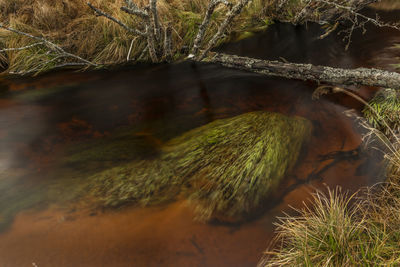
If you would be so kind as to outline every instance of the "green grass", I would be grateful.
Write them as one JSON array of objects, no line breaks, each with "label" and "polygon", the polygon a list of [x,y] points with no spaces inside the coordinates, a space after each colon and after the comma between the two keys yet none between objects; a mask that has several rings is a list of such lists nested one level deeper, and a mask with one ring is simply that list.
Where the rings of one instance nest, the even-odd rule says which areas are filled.
[{"label": "green grass", "polygon": [[[381,89],[369,103],[372,108],[366,107],[362,110],[365,117],[371,125],[373,127],[387,135],[390,135],[390,128],[395,132],[400,133],[400,103],[399,92],[395,90],[391,89]],[[383,119],[387,124],[387,126],[384,125]],[[388,126],[391,128],[386,127]]]}]

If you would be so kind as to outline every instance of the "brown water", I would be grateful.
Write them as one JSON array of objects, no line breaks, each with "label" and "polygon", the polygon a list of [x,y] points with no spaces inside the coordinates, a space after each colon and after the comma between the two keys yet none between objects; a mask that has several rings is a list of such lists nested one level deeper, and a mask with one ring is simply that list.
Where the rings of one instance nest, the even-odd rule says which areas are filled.
[{"label": "brown water", "polygon": [[[31,79],[1,81],[0,92],[0,224],[0,266],[255,266],[273,235],[275,217],[289,210],[288,204],[299,208],[315,189],[339,186],[353,192],[364,186],[381,181],[379,159],[360,149],[362,131],[353,120],[342,113],[350,108],[361,109],[360,104],[342,95],[324,97],[317,102],[310,98],[316,84],[266,77],[207,64],[187,63],[149,67],[139,67],[110,72],[82,73],[55,73]],[[189,130],[215,120],[257,110],[264,110],[306,117],[313,122],[313,135],[296,166],[284,180],[275,197],[269,200],[258,214],[243,223],[199,222],[194,220],[193,212],[184,200],[146,208],[130,206],[115,210],[98,210],[83,201],[77,202],[75,192],[84,181],[82,177],[121,163],[148,157],[162,143]],[[340,36],[333,35],[324,40],[318,40],[319,30],[314,24],[307,28],[277,23],[265,33],[244,41],[221,48],[227,52],[262,58],[275,59],[282,57],[291,61],[346,67],[371,66],[394,70],[390,65],[400,53],[390,47],[400,42],[400,33],[369,28],[365,35],[355,34],[350,51],[346,52]],[[90,156],[84,164],[66,164],[61,160],[70,154],[87,150],[94,145],[105,144],[118,132],[131,133],[120,142],[130,142],[117,147],[117,156],[109,146],[104,153]],[[360,94],[366,98],[371,97],[376,89],[363,87]],[[398,18],[399,11],[380,15],[387,20]]]}]

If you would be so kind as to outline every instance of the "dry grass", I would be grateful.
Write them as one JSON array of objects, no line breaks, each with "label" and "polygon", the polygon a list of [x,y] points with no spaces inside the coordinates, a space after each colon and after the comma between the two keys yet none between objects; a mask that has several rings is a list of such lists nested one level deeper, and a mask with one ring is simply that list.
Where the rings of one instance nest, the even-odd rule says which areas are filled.
[{"label": "dry grass", "polygon": [[[146,44],[144,38],[134,36],[115,23],[103,17],[97,17],[93,11],[86,5],[86,1],[76,0],[0,0],[0,22],[19,30],[30,33],[36,36],[42,36],[59,45],[67,51],[99,64],[118,64],[127,61],[129,49],[132,44],[130,59],[135,59],[141,54]],[[183,50],[191,45],[208,4],[208,0],[162,0],[157,2],[160,19],[164,25],[171,23],[173,28],[173,39],[175,51],[175,60],[184,56]],[[38,46],[20,51],[8,51],[6,57],[10,72],[18,72],[30,70],[44,63],[38,72],[51,69],[58,63],[44,64],[47,61],[53,59],[42,46]],[[237,23],[230,28],[234,32],[242,32],[267,25],[267,19],[262,14],[266,0],[255,0],[239,18]],[[132,28],[140,29],[142,26],[139,20],[119,10],[125,2],[121,0],[94,0],[90,2],[95,6],[117,18]],[[28,38],[3,30],[0,33],[0,49],[25,46],[36,42]],[[220,7],[215,12],[211,26],[204,41],[209,40],[215,33],[218,26],[227,12],[226,8]],[[140,6],[144,6],[148,1],[142,0],[134,1]],[[141,61],[149,61],[148,54]]]},{"label": "dry grass", "polygon": [[[135,62],[141,61],[146,62],[151,62],[148,52],[141,55],[147,43],[144,38],[135,36],[113,22],[104,17],[99,17],[86,5],[86,1],[80,0],[0,0],[0,22],[16,29],[37,36],[42,36],[58,45],[67,51],[97,64],[103,67],[112,64],[120,64],[128,61]],[[310,20],[316,20],[329,7],[316,1],[300,0],[291,1],[271,0],[253,0],[242,12],[228,30],[231,34],[220,41],[217,45],[222,42],[240,40],[251,35],[251,32],[263,30],[275,19],[300,23]],[[192,45],[210,0],[158,0],[158,11],[161,23],[172,27],[173,59],[178,60],[186,57]],[[2,66],[9,66],[8,73],[25,73],[31,71],[37,73],[50,70],[63,63],[71,63],[75,61],[70,58],[58,58],[45,47],[40,45],[19,51],[9,51],[5,53],[0,53],[0,61]],[[118,19],[133,29],[143,29],[142,22],[137,18],[124,13],[119,8],[124,5],[124,0],[91,0],[93,5]],[[0,49],[7,48],[23,47],[35,43],[32,39],[0,29]],[[204,45],[216,34],[218,27],[225,18],[228,10],[223,6],[219,6],[212,17],[212,21],[204,39]],[[139,7],[144,7],[149,0],[134,0]],[[304,10],[308,10],[301,17],[296,15]],[[340,4],[344,0],[334,0]],[[240,0],[230,0],[236,3]]]},{"label": "dry grass", "polygon": [[[277,249],[266,253],[266,257],[261,261],[260,266],[398,266],[400,262],[400,225],[398,209],[400,205],[400,195],[395,199],[392,194],[385,185],[379,191],[388,193],[378,198],[376,191],[369,191],[366,199],[357,199],[344,193],[340,189],[329,190],[328,195],[318,192],[314,195],[313,206],[298,210],[299,216],[289,216],[281,219],[278,225],[276,241],[280,244]],[[398,195],[400,189],[397,184],[395,188]],[[394,200],[389,205],[387,200]]]}]

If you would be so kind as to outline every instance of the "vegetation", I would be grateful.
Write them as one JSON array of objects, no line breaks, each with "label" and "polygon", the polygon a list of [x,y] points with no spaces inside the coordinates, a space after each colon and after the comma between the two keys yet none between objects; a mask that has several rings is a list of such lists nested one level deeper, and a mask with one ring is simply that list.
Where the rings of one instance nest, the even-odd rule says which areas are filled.
[{"label": "vegetation", "polygon": [[[277,229],[278,234],[276,238],[282,243],[276,251],[268,252],[266,257],[260,264],[264,266],[396,266],[400,264],[400,251],[399,218],[398,211],[400,200],[398,194],[400,187],[393,184],[395,191],[390,192],[385,186],[379,189],[379,193],[369,191],[367,198],[363,200],[355,200],[353,196],[349,197],[338,189],[329,191],[328,196],[319,192],[314,195],[312,208],[307,207],[298,211],[299,216],[282,218]],[[384,191],[384,196],[380,195]]]},{"label": "vegetation", "polygon": [[[55,1],[47,0],[1,0],[0,5],[0,62],[0,68],[6,69],[5,73],[16,74],[35,74],[61,67],[88,68],[98,68],[135,62],[154,62],[146,37],[134,33],[133,31],[144,31],[146,27],[140,16],[133,16],[121,10],[124,0],[94,0],[90,2],[94,8],[111,16],[125,25],[122,27],[102,14],[100,18],[84,1],[74,0]],[[264,30],[273,20],[288,21],[296,24],[323,20],[327,34],[337,28],[335,22],[330,26],[330,20],[339,14],[348,11],[349,1],[335,0],[331,4],[321,1],[298,0],[294,1],[262,0],[253,0],[228,22],[235,19],[235,23],[228,23],[228,27],[219,34],[219,27],[229,16],[230,6],[218,5],[211,16],[211,22],[207,26],[202,44],[212,44],[212,48],[225,41],[235,41],[251,36],[253,32]],[[172,47],[171,54],[167,60],[180,60],[188,56],[206,12],[209,8],[209,0],[165,0],[157,2],[157,12],[161,25],[170,32]],[[141,10],[148,4],[147,0],[134,0],[134,4]],[[158,37],[155,47],[163,47],[164,38]],[[365,2],[370,0],[364,0],[359,3],[354,1],[350,3],[356,9]],[[210,42],[216,35],[220,35],[222,39]],[[232,5],[241,2],[238,0],[231,0]],[[129,7],[132,1],[124,1]],[[337,9],[334,4],[340,4],[341,8]]]},{"label": "vegetation", "polygon": [[[399,92],[393,89],[383,89],[377,93],[373,99],[369,103],[370,107],[366,106],[363,110],[363,114],[371,125],[373,127],[383,132],[387,136],[391,135],[390,130],[396,133],[400,133],[400,103]],[[383,121],[387,123],[387,127],[383,122]]]},{"label": "vegetation", "polygon": [[[101,169],[93,168],[82,174],[66,173],[46,188],[39,182],[32,191],[0,180],[1,203],[12,206],[1,207],[3,225],[21,209],[44,203],[49,199],[73,199],[88,189],[103,206],[115,207],[129,203],[150,204],[173,200],[177,195],[183,195],[194,205],[200,218],[207,219],[217,215],[240,217],[255,210],[293,167],[311,131],[311,123],[305,119],[264,112],[255,112],[216,121],[188,132],[151,151],[147,159],[137,159],[142,142],[133,142],[130,135],[112,136],[86,146],[88,150],[69,154],[61,164],[76,166],[96,158],[99,164],[113,161],[113,155],[118,154],[123,163],[110,169],[106,163]],[[399,222],[400,196],[400,156],[398,138],[399,126],[398,92],[389,89],[379,93],[363,112],[372,126],[389,136],[387,157],[388,165],[388,182],[366,192],[363,198],[350,197],[338,190],[329,192],[327,196],[321,193],[315,194],[313,206],[297,210],[298,216],[282,218],[278,226],[279,248],[269,253],[261,265],[270,266],[294,265],[319,266],[380,265],[400,265],[400,226]],[[133,34],[104,16],[99,18],[84,2],[76,0],[55,1],[45,0],[1,0],[0,5],[0,21],[17,31],[3,29],[0,33],[0,66],[9,73],[24,74],[38,73],[62,66],[84,66],[73,61],[78,57],[92,62],[91,66],[101,67],[128,62],[151,62],[152,53],[145,53],[149,42],[142,36]],[[363,27],[363,22],[356,25],[359,17],[346,5],[352,1],[336,0],[331,8],[323,1],[290,1],[254,0],[229,26],[230,35],[217,42],[237,40],[251,36],[253,31],[263,30],[275,19],[297,23],[312,21],[324,21],[327,34],[336,29],[337,23],[330,25],[331,17],[338,21],[344,9],[347,16],[354,15],[353,27],[348,34],[348,42],[355,27]],[[171,37],[174,44],[172,60],[180,60],[188,56],[209,3],[207,0],[159,0],[158,9],[161,23],[171,28]],[[92,4],[132,29],[143,30],[143,21],[120,10],[121,0],[93,0]],[[208,44],[218,32],[218,28],[230,12],[225,6],[219,6],[213,14],[203,42]],[[11,189],[31,192],[22,199],[12,199]],[[143,8],[147,1],[137,0],[136,4]],[[70,188],[62,194],[65,184]],[[52,43],[40,41],[42,37]],[[88,179],[78,179],[83,174]],[[33,94],[24,97],[40,97]],[[30,33],[31,37],[20,33]]]},{"label": "vegetation", "polygon": [[334,190],[328,189],[328,195],[318,192],[314,195],[312,207],[296,210],[298,215],[282,218],[278,224],[278,234],[275,241],[280,244],[272,251],[268,251],[260,264],[266,266],[298,265],[315,266],[396,266],[400,264],[400,220],[398,212],[400,208],[400,157],[399,142],[397,137],[399,120],[398,115],[398,92],[391,89],[379,91],[364,110],[365,117],[374,127],[368,126],[370,131],[369,135],[385,145],[386,149],[384,151],[387,168],[387,181],[361,192],[359,198],[349,197],[338,189]]},{"label": "vegetation", "polygon": [[96,174],[92,178],[91,190],[99,197],[106,206],[117,206],[131,202],[137,202],[142,204],[157,203],[173,199],[181,191],[195,206],[199,216],[204,219],[209,219],[212,215],[221,214],[229,216],[238,216],[253,211],[270,193],[284,176],[295,164],[303,143],[310,136],[311,125],[309,121],[298,117],[293,118],[278,114],[263,112],[254,112],[227,119],[218,120],[204,126],[197,128],[167,142],[155,160],[136,161]]},{"label": "vegetation", "polygon": [[[37,36],[42,36],[60,46],[65,50],[100,65],[118,64],[135,61],[150,62],[149,54],[142,54],[146,44],[145,38],[136,36],[105,17],[99,17],[87,6],[85,1],[72,0],[62,1],[42,0],[37,1],[3,0],[0,4],[0,22],[6,24],[15,29]],[[172,26],[172,37],[174,44],[174,58],[178,59],[188,55],[187,49],[193,41],[199,25],[208,5],[208,0],[176,0],[172,1],[158,1],[158,13],[163,24]],[[22,50],[10,50],[0,53],[3,58],[3,65],[8,65],[8,72],[15,73],[26,72],[32,70],[36,73],[52,69],[61,63],[67,62],[65,58],[59,58],[53,53],[48,53],[48,49],[42,45],[36,45],[38,41],[22,35],[4,30],[0,34],[0,51],[3,46],[5,49],[33,46]],[[250,5],[237,19],[238,23],[233,24],[231,28],[232,33],[258,30],[271,23],[263,13],[263,7],[270,1],[264,0],[255,0]],[[132,28],[139,29],[143,27],[140,20],[120,10],[124,1],[114,0],[95,0],[90,2],[95,6],[111,15]],[[204,40],[206,43],[216,33],[217,27],[224,19],[227,9],[220,6],[213,15],[211,23]],[[145,1],[136,0],[137,6],[144,6]]]}]

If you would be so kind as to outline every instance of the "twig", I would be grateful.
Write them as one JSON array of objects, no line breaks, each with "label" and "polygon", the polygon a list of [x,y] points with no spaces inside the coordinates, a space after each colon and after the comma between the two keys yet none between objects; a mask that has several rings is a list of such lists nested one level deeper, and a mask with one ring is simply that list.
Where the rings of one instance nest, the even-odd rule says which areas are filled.
[{"label": "twig", "polygon": [[164,57],[166,61],[170,61],[172,57],[172,26],[170,25],[168,25],[164,32]]},{"label": "twig", "polygon": [[317,0],[319,1],[326,4],[333,6],[338,9],[341,9],[347,11],[347,12],[355,17],[359,17],[365,19],[366,21],[371,23],[378,27],[386,27],[398,30],[400,30],[400,26],[395,24],[384,23],[378,20],[379,19],[374,19],[357,12],[350,6],[345,6],[332,2],[324,0]]},{"label": "twig", "polygon": [[148,13],[144,10],[140,9],[137,7],[136,6],[132,7],[133,8],[123,6],[123,7],[119,8],[123,11],[131,15],[134,15],[140,17],[144,19],[148,19],[149,17]]},{"label": "twig", "polygon": [[122,27],[129,32],[142,36],[146,36],[146,34],[138,30],[134,29],[131,28],[119,20],[112,16],[100,10],[95,7],[89,2],[87,2],[87,5],[96,12],[99,16],[103,16],[112,21],[116,23]]},{"label": "twig", "polygon": [[0,52],[16,51],[20,51],[22,50],[31,48],[39,45],[44,44],[44,42],[38,42],[27,46],[16,48],[8,48],[0,50]]},{"label": "twig", "polygon": [[98,66],[98,65],[85,59],[73,54],[69,53],[59,46],[41,37],[34,36],[30,34],[20,31],[10,27],[8,27],[0,23],[0,28],[2,28],[11,32],[13,32],[39,41],[47,45],[48,48],[53,51],[59,54],[62,54],[66,56],[74,58],[87,64],[88,65],[94,66]]},{"label": "twig", "polygon": [[197,55],[200,48],[202,44],[205,34],[206,31],[210,22],[212,14],[213,14],[215,9],[219,4],[223,4],[229,7],[231,9],[233,5],[229,2],[224,0],[211,0],[210,2],[207,10],[202,23],[199,28],[198,32],[195,39],[193,48],[191,54],[187,57],[192,58]]},{"label": "twig", "polygon": [[132,50],[134,39],[132,39],[131,42],[129,50],[127,55],[127,59],[125,60],[129,61],[131,52]]},{"label": "twig", "polygon": [[309,9],[310,3],[311,5],[311,0],[307,0],[307,3],[306,4],[302,9],[296,16],[294,20],[294,24],[296,24],[297,25],[300,21],[307,13]]},{"label": "twig", "polygon": [[142,51],[142,52],[136,60],[139,61],[144,58],[145,55],[148,51],[148,44]]},{"label": "twig", "polygon": [[237,4],[235,5],[227,15],[226,19],[223,21],[218,30],[218,31],[211,40],[208,44],[206,48],[202,53],[197,59],[200,61],[205,58],[208,53],[217,43],[223,36],[225,33],[228,27],[232,22],[235,17],[240,14],[243,8],[247,5],[250,0],[242,0]]},{"label": "twig", "polygon": [[154,28],[149,25],[146,25],[147,40],[149,55],[150,53],[150,57],[154,63],[158,62],[158,59],[156,51],[155,42],[155,38],[153,29]]},{"label": "twig", "polygon": [[152,24],[155,37],[155,38],[158,42],[161,38],[160,39],[161,32],[160,23],[159,23],[157,7],[157,0],[149,0],[149,6],[151,14],[150,17],[150,23]]},{"label": "twig", "polygon": [[329,28],[326,32],[319,37],[319,39],[323,39],[330,35],[330,34],[336,30],[339,25],[339,22],[336,22],[333,26]]}]

